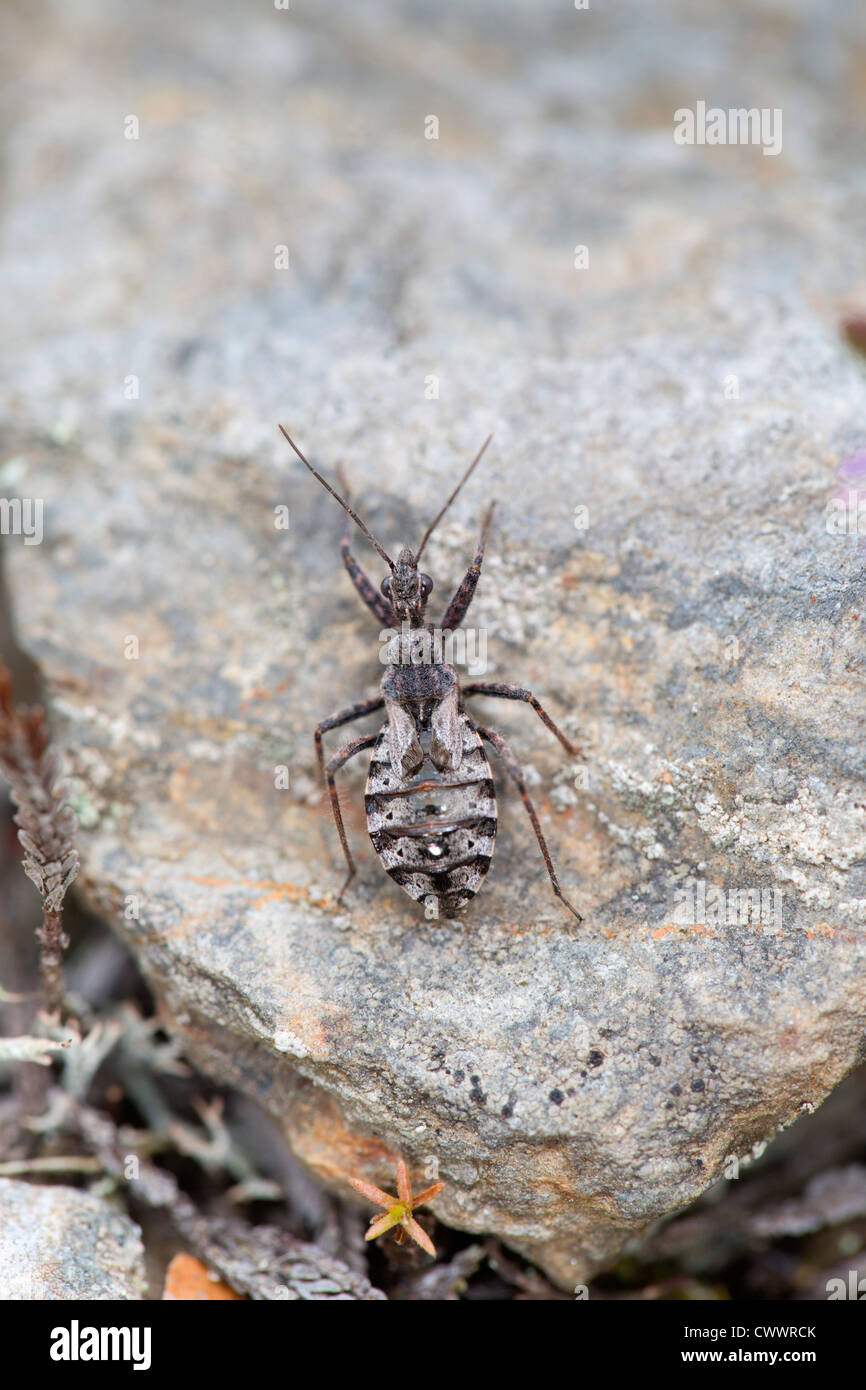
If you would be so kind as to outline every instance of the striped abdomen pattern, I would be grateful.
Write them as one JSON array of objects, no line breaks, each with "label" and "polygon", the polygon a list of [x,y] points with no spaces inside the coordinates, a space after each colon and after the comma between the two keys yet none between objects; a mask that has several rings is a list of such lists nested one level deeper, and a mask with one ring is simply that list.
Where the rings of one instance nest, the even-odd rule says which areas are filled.
[{"label": "striped abdomen pattern", "polygon": [[465,713],[459,715],[463,750],[461,764],[455,771],[437,771],[427,755],[429,729],[418,730],[425,760],[416,774],[404,780],[391,767],[385,726],[374,747],[365,794],[367,821],[372,843],[386,871],[415,900],[425,904],[429,915],[452,916],[474,896],[487,874],[493,853],[497,823],[495,792],[491,771],[480,738]]}]

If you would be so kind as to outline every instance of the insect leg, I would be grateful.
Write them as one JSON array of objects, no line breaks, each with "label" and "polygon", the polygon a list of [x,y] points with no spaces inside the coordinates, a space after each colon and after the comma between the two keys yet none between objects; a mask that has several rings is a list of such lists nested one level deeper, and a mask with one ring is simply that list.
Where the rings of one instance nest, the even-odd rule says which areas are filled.
[{"label": "insect leg", "polygon": [[314,732],[314,743],[322,782],[325,782],[325,768],[322,741],[322,736],[326,732],[369,714],[384,706],[384,698],[380,696],[368,700],[356,703],[331,716],[320,723]]},{"label": "insect leg", "polygon": [[513,754],[499,734],[483,727],[476,726],[478,734],[493,746],[502,760],[509,775],[518,789],[531,822],[549,875],[554,893],[580,923],[583,919],[561,890],[555,869],[534,807],[527,791],[520,766]]},{"label": "insect leg", "polygon": [[[383,627],[393,628],[396,624],[396,619],[390,604],[387,600],[366,576],[363,570],[351,553],[350,546],[351,518],[346,514],[344,531],[341,540],[341,551],[344,564],[351,580],[362,600],[378,620]],[[337,468],[337,477],[348,498],[349,492],[342,468]]]},{"label": "insect leg", "polygon": [[476,554],[463,579],[451,600],[442,621],[441,626],[443,630],[454,630],[462,624],[475,592],[480,574],[495,503],[491,503],[483,521],[481,534]]},{"label": "insect leg", "polygon": [[544,723],[554,734],[568,753],[575,757],[581,757],[581,750],[575,747],[549,716],[535,696],[528,690],[515,686],[493,682],[480,681],[467,684],[462,689],[462,696],[467,697],[479,695],[523,701],[531,705]]},{"label": "insect leg", "polygon": [[335,782],[335,774],[351,757],[375,744],[379,734],[374,733],[354,740],[337,753],[329,762],[326,769],[328,788],[332,810],[347,865],[347,876],[337,898],[339,904],[356,871],[356,866],[348,844]]}]

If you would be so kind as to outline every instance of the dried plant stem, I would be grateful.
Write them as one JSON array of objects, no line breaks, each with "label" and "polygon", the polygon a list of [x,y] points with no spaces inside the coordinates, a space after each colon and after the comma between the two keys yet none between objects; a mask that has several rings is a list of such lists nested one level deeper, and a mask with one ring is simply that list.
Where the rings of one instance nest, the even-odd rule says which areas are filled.
[{"label": "dried plant stem", "polygon": [[36,1174],[74,1173],[95,1174],[104,1172],[102,1161],[98,1157],[87,1155],[67,1155],[65,1156],[50,1156],[20,1160],[12,1160],[0,1164],[0,1176],[5,1177],[26,1176]]},{"label": "dried plant stem", "polygon": [[45,911],[43,917],[43,925],[38,935],[41,947],[41,972],[46,1007],[49,1012],[59,1012],[63,997],[62,954],[66,939],[62,930],[62,911]]},{"label": "dried plant stem", "polygon": [[255,1300],[346,1299],[377,1301],[386,1297],[362,1276],[314,1245],[300,1242],[278,1228],[265,1225],[251,1227],[242,1221],[203,1216],[172,1175],[139,1155],[131,1155],[110,1118],[102,1112],[55,1091],[58,1114],[63,1113],[62,1128],[81,1137],[106,1171],[128,1189],[131,1196],[152,1209],[164,1210],[187,1248],[237,1291]]},{"label": "dried plant stem", "polygon": [[66,941],[62,925],[62,906],[66,891],[78,872],[79,861],[73,838],[76,826],[74,812],[65,804],[58,782],[58,764],[43,710],[37,707],[15,706],[9,671],[0,662],[0,771],[9,783],[17,809],[15,817],[24,854],[23,867],[40,892],[43,908],[43,922],[39,934],[45,1009],[59,1015],[63,999],[62,954]]}]

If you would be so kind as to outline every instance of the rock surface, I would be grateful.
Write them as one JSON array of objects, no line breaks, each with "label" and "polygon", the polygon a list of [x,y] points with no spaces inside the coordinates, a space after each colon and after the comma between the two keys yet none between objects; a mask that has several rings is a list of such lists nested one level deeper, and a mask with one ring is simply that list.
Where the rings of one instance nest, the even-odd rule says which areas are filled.
[{"label": "rock surface", "polygon": [[[723,1164],[819,1103],[863,1055],[866,1008],[863,557],[856,537],[826,530],[837,461],[863,445],[864,372],[834,328],[840,306],[866,301],[857,210],[865,194],[857,106],[865,30],[840,2],[813,16],[754,3],[739,27],[728,4],[709,4],[699,33],[684,2],[609,14],[521,5],[366,5],[350,19],[213,4],[206,19],[159,5],[136,11],[106,1],[81,9],[36,5],[17,15],[7,93],[17,128],[5,151],[7,335],[1,362],[5,495],[45,499],[42,545],[6,544],[20,642],[41,667],[82,823],[83,887],[132,942],[173,1027],[198,1063],[266,1104],[310,1167],[347,1194],[349,1173],[389,1187],[396,1153],[448,1184],[433,1209],[453,1226],[497,1233],[569,1288],[719,1177]],[[362,767],[346,770],[343,805],[361,871],[342,909],[334,901],[343,871],[326,801],[317,793],[311,735],[318,718],[376,691],[378,636],[338,565],[339,513],[275,434],[281,418],[326,469],[342,458],[367,520],[388,547],[415,540],[490,427],[495,444],[425,555],[441,598],[469,562],[484,501],[499,496],[497,522],[472,619],[488,638],[488,676],[530,685],[586,751],[578,774],[528,708],[480,704],[523,758],[564,886],[586,919],[576,931],[553,898],[519,800],[504,787],[498,851],[487,886],[459,922],[428,923],[381,870],[364,837]],[[784,152],[674,145],[674,108],[729,100],[785,110]],[[764,920],[718,920],[712,905],[731,893],[764,893]],[[360,537],[356,552],[378,583],[382,570]],[[125,115],[138,116],[138,139],[124,139]]]},{"label": "rock surface", "polygon": [[140,1229],[135,1223],[104,1200],[82,1190],[60,1186],[39,1186],[4,1178],[0,1180],[0,1299],[32,1301],[53,1300],[139,1300],[145,1296],[144,1256]]}]

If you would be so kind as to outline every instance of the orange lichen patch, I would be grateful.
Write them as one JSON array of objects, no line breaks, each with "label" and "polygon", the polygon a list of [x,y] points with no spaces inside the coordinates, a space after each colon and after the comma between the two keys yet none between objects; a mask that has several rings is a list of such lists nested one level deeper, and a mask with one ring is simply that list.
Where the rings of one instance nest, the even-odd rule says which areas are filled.
[{"label": "orange lichen patch", "polygon": [[806,936],[812,940],[815,936],[820,936],[839,937],[841,934],[839,930],[826,923],[817,923],[811,928],[806,928]]},{"label": "orange lichen patch", "polygon": [[601,551],[581,550],[576,557],[572,567],[560,576],[560,583],[567,588],[574,588],[581,584],[586,585],[601,581],[609,581],[621,573],[621,566]]},{"label": "orange lichen patch", "polygon": [[322,907],[327,905],[327,898],[313,899],[307,889],[300,889],[295,885],[288,883],[279,883],[271,882],[258,885],[268,890],[255,900],[253,906],[257,909],[270,902],[288,900],[296,903],[301,897],[315,905]]},{"label": "orange lichen patch", "polygon": [[189,875],[190,881],[206,886],[212,886],[226,889],[243,888],[260,891],[260,895],[252,905],[257,909],[270,902],[288,900],[292,902],[303,900],[315,906],[325,908],[330,906],[329,898],[313,897],[308,889],[287,882],[281,883],[271,880],[224,879],[213,876],[201,876]]},{"label": "orange lichen patch", "polygon": [[372,1136],[357,1133],[348,1127],[339,1106],[332,1098],[319,1092],[294,1106],[290,1119],[290,1138],[292,1149],[324,1181],[342,1186],[358,1173],[380,1176],[393,1172],[399,1156],[382,1141]]},{"label": "orange lichen patch", "polygon": [[859,931],[844,930],[826,923],[817,923],[811,928],[805,928],[807,938],[825,937],[839,940],[851,944],[866,944],[866,932]]},{"label": "orange lichen patch", "polygon": [[237,1293],[220,1279],[212,1276],[205,1265],[189,1254],[181,1253],[173,1258],[168,1266],[162,1299],[172,1301],[246,1301],[246,1296]]},{"label": "orange lichen patch", "polygon": [[[330,1039],[318,1016],[321,1000],[310,1000],[309,1012],[281,1015],[276,1030],[276,1044],[279,1050],[291,1055],[297,1048],[297,1043],[311,1056],[319,1060],[327,1059],[331,1049]],[[279,982],[282,997],[300,999],[310,994],[310,982],[288,970],[281,970],[275,965],[273,976],[274,983]],[[332,1006],[331,1018],[335,1017]],[[286,1047],[279,1046],[284,1040]]]},{"label": "orange lichen patch", "polygon": [[185,785],[190,769],[190,764],[186,763],[177,766],[172,772],[168,782],[168,788],[169,800],[177,805],[185,801],[186,793]]},{"label": "orange lichen patch", "polygon": [[242,711],[248,709],[253,702],[258,701],[266,701],[272,698],[271,692],[265,688],[259,687],[255,687],[251,689],[248,697],[241,701],[239,707]]},{"label": "orange lichen patch", "polygon": [[704,924],[682,924],[674,923],[662,926],[653,930],[652,935],[653,939],[659,939],[673,932],[686,931],[696,935],[708,936],[714,938],[716,933]]},{"label": "orange lichen patch", "polygon": [[53,684],[60,688],[81,691],[90,691],[92,683],[77,676],[68,674],[58,674],[53,677]]},{"label": "orange lichen patch", "polygon": [[678,930],[678,926],[675,924],[671,924],[655,929],[652,933],[653,939],[660,939],[669,934]]}]

